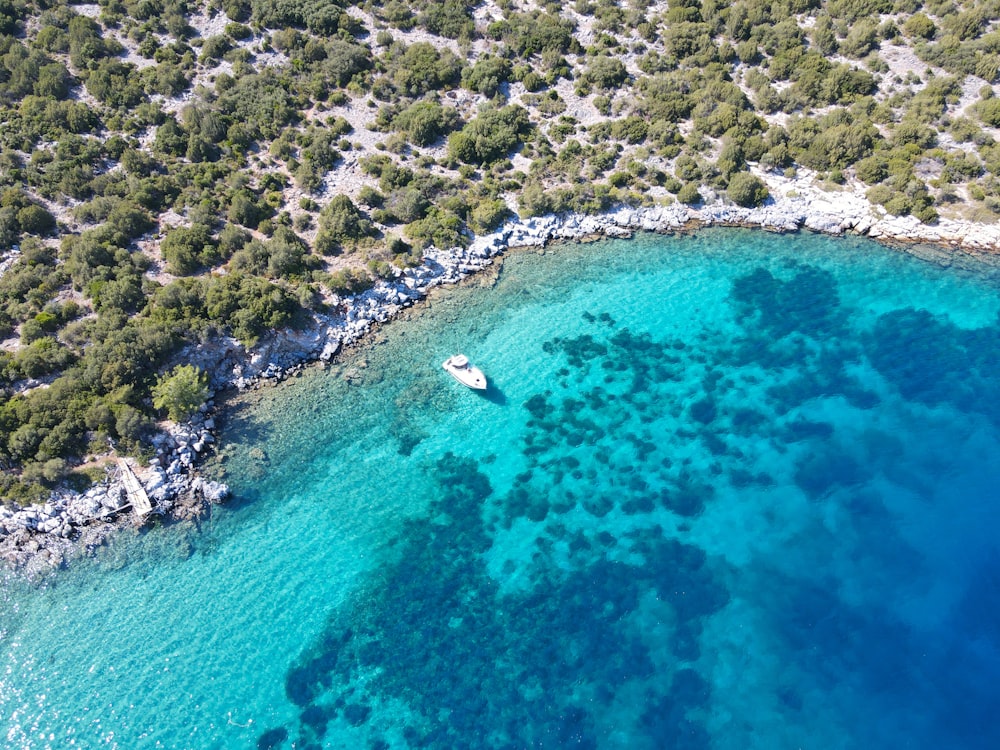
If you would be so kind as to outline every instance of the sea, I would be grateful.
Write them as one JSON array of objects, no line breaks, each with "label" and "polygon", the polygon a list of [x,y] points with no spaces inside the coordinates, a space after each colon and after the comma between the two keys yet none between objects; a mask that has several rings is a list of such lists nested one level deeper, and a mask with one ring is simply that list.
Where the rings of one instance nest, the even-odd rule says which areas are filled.
[{"label": "sea", "polygon": [[[720,228],[511,252],[496,270],[433,296],[335,362],[232,401],[219,416],[222,434],[205,472],[230,484],[235,497],[198,522],[122,532],[89,558],[34,584],[7,573],[0,584],[0,746],[14,750],[84,748],[193,750],[359,748],[823,748],[1000,748],[1000,281],[991,265],[932,263],[865,239]],[[459,351],[485,371],[491,387],[479,394],[450,379],[440,363]]]}]

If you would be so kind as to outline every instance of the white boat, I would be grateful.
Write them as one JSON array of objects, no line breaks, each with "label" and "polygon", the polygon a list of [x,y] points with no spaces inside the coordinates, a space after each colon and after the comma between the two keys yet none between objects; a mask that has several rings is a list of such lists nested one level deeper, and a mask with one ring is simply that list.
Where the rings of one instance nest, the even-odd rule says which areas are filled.
[{"label": "white boat", "polygon": [[486,390],[487,386],[487,381],[481,370],[471,364],[466,356],[461,354],[450,356],[441,366],[460,383],[472,389],[479,390]]}]

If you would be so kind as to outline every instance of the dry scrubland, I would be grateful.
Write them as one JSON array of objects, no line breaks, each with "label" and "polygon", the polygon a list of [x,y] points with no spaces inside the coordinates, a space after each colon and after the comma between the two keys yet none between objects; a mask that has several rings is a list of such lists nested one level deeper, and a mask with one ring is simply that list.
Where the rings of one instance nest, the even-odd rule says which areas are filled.
[{"label": "dry scrubland", "polygon": [[184,419],[209,393],[197,371],[171,369],[187,346],[232,336],[250,345],[271,329],[301,324],[312,311],[335,315],[342,298],[419,262],[426,248],[462,246],[510,218],[565,212],[596,215],[618,206],[718,203],[754,206],[792,185],[851,198],[866,197],[874,215],[911,215],[928,225],[944,218],[989,225],[1000,213],[1000,99],[993,98],[1000,64],[1000,3],[903,0],[656,2],[637,0],[563,3],[400,0],[359,4],[323,0],[119,1],[82,5],[26,0],[0,0],[0,413],[0,497],[30,503],[61,484],[81,489],[102,472],[86,462],[113,441],[120,451],[148,457],[159,418]]}]

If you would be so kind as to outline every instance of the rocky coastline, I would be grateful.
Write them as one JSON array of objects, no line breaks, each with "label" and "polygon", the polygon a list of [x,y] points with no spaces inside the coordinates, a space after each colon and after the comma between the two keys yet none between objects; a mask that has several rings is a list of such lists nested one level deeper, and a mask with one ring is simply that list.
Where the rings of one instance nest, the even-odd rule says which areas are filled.
[{"label": "rocky coastline", "polygon": [[[595,236],[626,237],[636,232],[673,232],[714,225],[747,226],[785,232],[804,229],[833,234],[854,233],[887,242],[902,243],[907,250],[946,267],[959,258],[1000,267],[1000,226],[945,219],[930,227],[913,218],[889,216],[855,192],[828,193],[814,188],[807,174],[790,181],[770,173],[766,177],[773,197],[765,206],[747,209],[715,202],[696,207],[675,204],[635,208],[625,206],[599,216],[563,215],[512,221],[493,234],[476,237],[467,248],[428,251],[421,266],[409,269],[357,296],[334,300],[335,313],[315,316],[301,329],[276,331],[250,350],[231,337],[187,350],[179,359],[196,364],[210,374],[213,389],[243,391],[281,380],[313,361],[329,361],[343,349],[359,342],[375,326],[385,323],[441,285],[454,284],[492,264],[508,248],[544,246],[550,242],[579,240]],[[121,479],[110,472],[105,480],[83,493],[57,492],[43,505],[20,508],[0,507],[0,560],[32,577],[61,566],[74,555],[91,553],[120,527],[138,522],[125,506],[125,490]],[[199,476],[198,459],[210,451],[216,439],[213,400],[187,424],[172,426],[154,439],[155,455],[147,467],[134,467],[155,508],[153,517],[170,521],[196,518],[228,495],[228,487]]]},{"label": "rocky coastline", "polygon": [[155,455],[145,468],[129,463],[145,489],[154,508],[153,516],[140,519],[131,511],[124,482],[112,461],[107,462],[104,480],[82,493],[55,491],[44,504],[17,508],[0,506],[0,560],[33,580],[63,565],[76,555],[91,554],[119,529],[126,526],[144,524],[156,519],[166,522],[195,519],[206,513],[210,505],[222,502],[230,494],[226,485],[199,477],[196,467],[197,459],[215,439],[215,422],[211,414],[215,402],[209,401],[198,415],[186,424],[174,426],[154,437]]}]

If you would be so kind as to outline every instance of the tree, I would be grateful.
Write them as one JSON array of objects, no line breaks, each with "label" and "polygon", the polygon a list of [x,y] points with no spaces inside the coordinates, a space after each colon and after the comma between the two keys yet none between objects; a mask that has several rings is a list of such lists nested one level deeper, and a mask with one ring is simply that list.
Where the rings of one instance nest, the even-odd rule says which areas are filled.
[{"label": "tree", "polygon": [[207,400],[210,392],[207,382],[207,377],[196,365],[177,365],[169,375],[164,374],[158,377],[157,382],[152,391],[155,408],[167,411],[169,418],[178,422],[188,418]]}]

